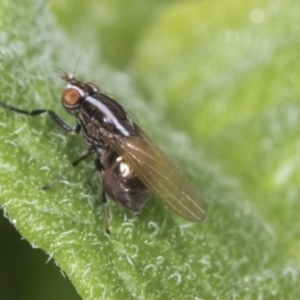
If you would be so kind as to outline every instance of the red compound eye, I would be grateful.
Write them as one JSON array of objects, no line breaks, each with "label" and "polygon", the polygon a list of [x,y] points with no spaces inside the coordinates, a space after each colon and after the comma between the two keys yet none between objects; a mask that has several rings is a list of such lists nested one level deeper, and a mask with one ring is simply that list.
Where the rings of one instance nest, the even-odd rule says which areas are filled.
[{"label": "red compound eye", "polygon": [[81,96],[80,92],[76,89],[72,88],[67,88],[63,93],[61,98],[63,103],[64,104],[68,106],[75,106],[79,104],[79,99],[80,101]]}]

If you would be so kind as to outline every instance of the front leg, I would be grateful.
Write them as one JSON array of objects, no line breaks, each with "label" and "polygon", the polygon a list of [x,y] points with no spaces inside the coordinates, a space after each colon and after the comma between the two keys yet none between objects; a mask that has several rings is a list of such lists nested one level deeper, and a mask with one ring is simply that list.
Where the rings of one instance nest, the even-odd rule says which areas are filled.
[{"label": "front leg", "polygon": [[29,111],[28,111],[11,106],[1,101],[0,102],[0,106],[1,106],[6,109],[17,113],[23,114],[34,117],[40,115],[44,113],[48,113],[48,114],[53,121],[63,130],[68,132],[71,134],[77,134],[80,132],[81,128],[80,124],[78,123],[73,127],[70,126],[63,121],[56,113],[51,110],[47,109],[37,109]]},{"label": "front leg", "polygon": [[50,117],[62,130],[66,131],[72,135],[78,134],[81,130],[81,125],[78,123],[73,127],[70,126],[63,121],[57,114],[50,110],[47,110],[48,113]]}]

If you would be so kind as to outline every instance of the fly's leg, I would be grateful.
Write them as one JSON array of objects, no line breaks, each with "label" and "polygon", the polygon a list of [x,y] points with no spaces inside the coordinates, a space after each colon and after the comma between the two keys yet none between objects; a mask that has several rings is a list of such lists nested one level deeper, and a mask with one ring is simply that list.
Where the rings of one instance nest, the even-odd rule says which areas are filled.
[{"label": "fly's leg", "polygon": [[77,134],[81,131],[81,126],[77,123],[75,127],[74,128],[65,123],[56,113],[51,110],[45,109],[37,109],[30,111],[28,111],[11,106],[1,101],[0,102],[0,106],[11,111],[22,114],[34,117],[40,115],[44,113],[48,113],[48,114],[53,121],[63,130],[68,132],[71,134]]},{"label": "fly's leg", "polygon": [[51,182],[42,188],[44,190],[46,190],[50,188],[55,185],[58,181],[70,171],[74,168],[81,162],[88,157],[94,153],[95,152],[91,151],[78,158],[69,165],[62,173]]},{"label": "fly's leg", "polygon": [[[94,176],[97,171],[101,172],[100,173],[105,169],[102,166],[101,162],[100,164],[100,159],[96,159],[95,162],[95,168],[91,171],[90,172],[87,178],[87,180],[86,180],[88,185],[90,186],[92,185],[91,180],[93,176]],[[90,150],[96,152],[96,148],[95,150]],[[92,147],[91,149],[93,149]]]},{"label": "fly's leg", "polygon": [[[109,216],[108,212],[107,199],[106,194],[103,188],[103,179],[102,180],[102,191],[101,196],[103,208],[104,216],[104,220],[105,232],[110,235],[109,224]],[[103,175],[101,174],[100,176],[103,178]]]},{"label": "fly's leg", "polygon": [[99,179],[101,187],[101,200],[103,209],[104,221],[105,232],[109,235],[110,235],[109,224],[109,216],[107,202],[107,197],[104,189],[104,185],[103,181],[105,172],[104,168],[101,163],[99,158],[95,160],[96,171],[97,170],[100,172],[99,177]]}]

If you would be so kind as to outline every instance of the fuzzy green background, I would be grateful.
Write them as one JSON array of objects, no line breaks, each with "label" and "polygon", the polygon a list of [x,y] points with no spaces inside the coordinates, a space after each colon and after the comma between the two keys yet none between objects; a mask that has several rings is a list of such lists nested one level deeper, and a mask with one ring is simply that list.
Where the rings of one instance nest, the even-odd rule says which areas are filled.
[{"label": "fuzzy green background", "polygon": [[[60,131],[47,117],[30,118],[0,109],[0,196],[1,214],[7,217],[26,241],[21,238],[4,216],[0,222],[0,300],[71,299],[192,299],[300,299],[300,196],[300,58],[300,1],[291,0],[149,1],[119,1],[115,0],[61,1],[24,0],[18,2],[2,0],[0,4],[0,100],[23,109],[51,108],[71,125],[76,121],[61,108],[60,97],[65,85],[58,80],[63,71],[75,71],[80,80],[96,82],[102,90],[120,101],[146,131],[185,172],[201,196],[208,215],[204,223],[193,224],[176,215],[155,199],[149,201],[138,220],[115,203],[110,202],[112,237],[105,236],[99,202],[99,187],[95,179],[90,186],[85,181],[93,167],[93,159],[87,160],[46,193],[39,188],[49,182],[72,161],[85,152],[85,146],[80,136],[69,136]],[[56,263],[73,285],[62,275]]]}]

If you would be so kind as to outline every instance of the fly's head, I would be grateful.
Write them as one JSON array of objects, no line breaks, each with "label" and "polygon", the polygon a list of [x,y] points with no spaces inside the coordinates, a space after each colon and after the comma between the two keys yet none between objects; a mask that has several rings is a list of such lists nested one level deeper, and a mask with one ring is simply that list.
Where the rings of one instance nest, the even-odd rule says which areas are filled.
[{"label": "fly's head", "polygon": [[73,74],[68,75],[70,76],[66,76],[66,75],[61,77],[62,80],[67,83],[67,87],[66,88],[62,94],[61,99],[63,107],[70,113],[76,115],[77,115],[82,104],[87,97],[100,92],[100,90],[98,86],[92,83],[85,83],[78,80],[76,78]]}]

